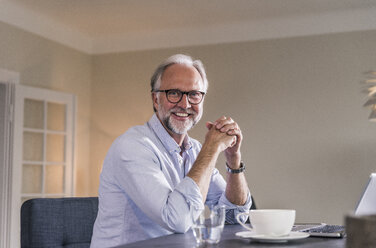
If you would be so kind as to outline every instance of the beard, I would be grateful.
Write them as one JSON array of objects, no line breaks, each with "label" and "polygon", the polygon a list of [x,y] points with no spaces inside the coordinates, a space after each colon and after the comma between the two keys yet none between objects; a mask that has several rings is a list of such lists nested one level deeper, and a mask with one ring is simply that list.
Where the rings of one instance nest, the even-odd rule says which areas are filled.
[{"label": "beard", "polygon": [[[158,104],[158,111],[159,117],[162,122],[167,129],[172,132],[178,134],[184,134],[192,128],[198,123],[202,116],[202,110],[200,114],[196,112],[191,109],[185,109],[178,107],[176,107],[168,111],[163,108],[161,104]],[[184,121],[176,120],[177,119],[171,117],[172,114],[177,112],[182,113],[186,113],[191,117]]]}]

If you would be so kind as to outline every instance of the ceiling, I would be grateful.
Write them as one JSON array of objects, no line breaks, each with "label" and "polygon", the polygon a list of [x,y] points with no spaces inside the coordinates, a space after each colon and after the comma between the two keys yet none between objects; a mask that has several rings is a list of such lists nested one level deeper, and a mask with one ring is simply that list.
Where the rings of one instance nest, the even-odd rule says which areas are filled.
[{"label": "ceiling", "polygon": [[94,54],[173,47],[221,43],[319,34],[363,30],[376,30],[376,0],[0,0],[0,21],[7,23],[87,53]]}]

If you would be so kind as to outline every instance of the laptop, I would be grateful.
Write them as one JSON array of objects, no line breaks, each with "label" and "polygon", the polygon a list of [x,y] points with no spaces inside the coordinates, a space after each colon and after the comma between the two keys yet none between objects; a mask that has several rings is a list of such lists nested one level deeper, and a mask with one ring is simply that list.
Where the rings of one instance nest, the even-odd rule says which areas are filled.
[{"label": "laptop", "polygon": [[[310,236],[319,237],[335,237],[340,238],[346,236],[345,227],[341,225],[330,225],[323,223],[306,223],[304,224],[298,224],[294,225],[293,231],[305,232],[310,234]],[[355,215],[365,215],[376,214],[376,173],[371,173],[370,177],[363,193],[359,201],[355,210]]]}]

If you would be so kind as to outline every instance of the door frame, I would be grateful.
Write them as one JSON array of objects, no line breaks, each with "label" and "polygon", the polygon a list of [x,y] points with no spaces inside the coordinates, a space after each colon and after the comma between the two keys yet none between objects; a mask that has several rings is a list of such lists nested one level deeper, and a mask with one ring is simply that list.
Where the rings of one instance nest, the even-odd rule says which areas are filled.
[{"label": "door frame", "polygon": [[66,118],[66,128],[70,130],[66,136],[66,143],[70,144],[65,151],[67,153],[64,170],[66,174],[64,181],[64,191],[63,193],[65,197],[73,196],[75,188],[75,175],[74,170],[75,158],[74,154],[75,148],[76,104],[76,96],[72,94],[46,89],[37,88],[23,85],[20,84],[20,77],[19,73],[0,68],[0,83],[5,86],[4,99],[2,101],[3,107],[1,111],[4,118],[0,118],[3,124],[0,132],[4,132],[3,148],[1,149],[0,166],[0,248],[16,248],[20,247],[20,217],[22,173],[23,155],[23,112],[24,98],[39,99],[49,102],[67,103]]},{"label": "door frame", "polygon": [[10,247],[11,227],[11,208],[12,184],[11,180],[12,176],[12,148],[11,144],[13,140],[13,122],[14,104],[13,106],[14,98],[14,88],[19,82],[20,77],[19,73],[0,68],[0,83],[5,86],[5,99],[1,99],[4,101],[5,107],[3,115],[3,122],[2,124],[4,128],[2,131],[4,131],[3,147],[2,156],[0,171],[0,220],[0,248],[5,248]]}]

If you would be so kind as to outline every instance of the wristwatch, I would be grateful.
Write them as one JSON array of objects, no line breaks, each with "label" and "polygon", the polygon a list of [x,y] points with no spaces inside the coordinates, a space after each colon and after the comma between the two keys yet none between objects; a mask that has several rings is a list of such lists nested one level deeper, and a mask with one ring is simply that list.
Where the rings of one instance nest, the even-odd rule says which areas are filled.
[{"label": "wristwatch", "polygon": [[243,162],[240,162],[240,168],[238,169],[231,169],[228,165],[226,161],[226,168],[228,172],[232,174],[236,174],[241,173],[245,171],[245,166]]}]

